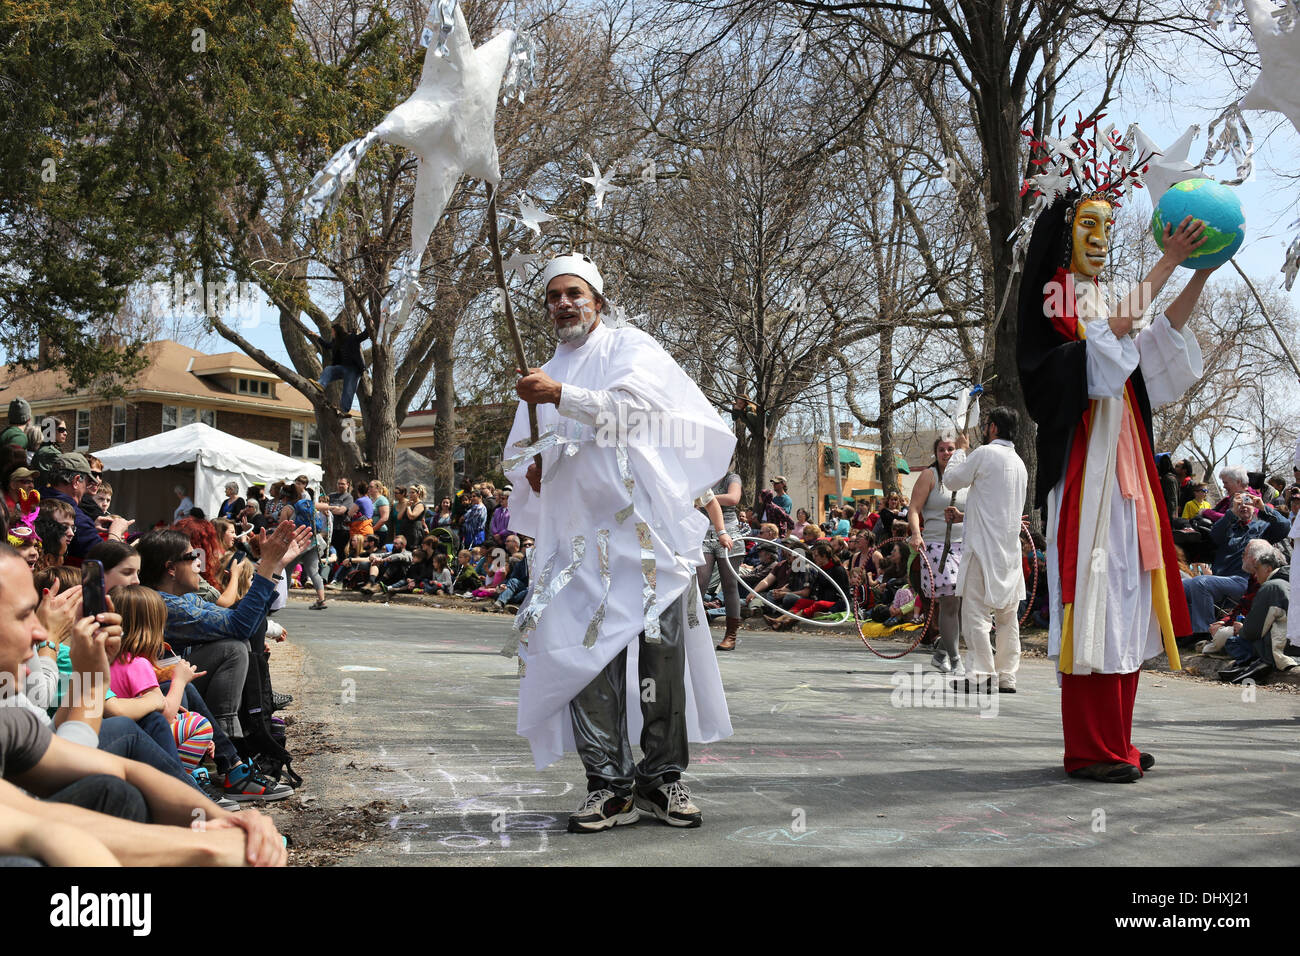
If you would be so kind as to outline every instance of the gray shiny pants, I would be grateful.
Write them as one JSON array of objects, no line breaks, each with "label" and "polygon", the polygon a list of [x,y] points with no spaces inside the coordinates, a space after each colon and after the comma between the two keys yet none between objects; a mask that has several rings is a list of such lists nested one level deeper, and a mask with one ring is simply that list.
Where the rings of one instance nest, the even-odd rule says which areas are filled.
[{"label": "gray shiny pants", "polygon": [[644,756],[639,766],[634,764],[627,726],[626,677],[627,650],[621,651],[570,703],[575,741],[587,775],[589,792],[606,788],[623,797],[631,792],[633,784],[646,791],[679,779],[689,760],[686,715],[684,637],[688,590],[660,615],[661,643],[647,643],[643,632],[639,637],[639,682],[643,723],[640,744]]}]

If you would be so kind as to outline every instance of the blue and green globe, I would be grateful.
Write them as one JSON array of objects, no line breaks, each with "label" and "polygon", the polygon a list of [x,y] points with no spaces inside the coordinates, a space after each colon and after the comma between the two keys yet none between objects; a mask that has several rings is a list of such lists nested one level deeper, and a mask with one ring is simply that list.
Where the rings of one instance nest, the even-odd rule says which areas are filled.
[{"label": "blue and green globe", "polygon": [[1193,270],[1213,268],[1227,262],[1240,248],[1245,238],[1243,210],[1240,201],[1233,190],[1211,179],[1195,178],[1176,183],[1163,194],[1153,214],[1151,226],[1157,246],[1164,251],[1164,230],[1167,223],[1176,229],[1187,215],[1205,222],[1205,243],[1180,264],[1184,267]]}]

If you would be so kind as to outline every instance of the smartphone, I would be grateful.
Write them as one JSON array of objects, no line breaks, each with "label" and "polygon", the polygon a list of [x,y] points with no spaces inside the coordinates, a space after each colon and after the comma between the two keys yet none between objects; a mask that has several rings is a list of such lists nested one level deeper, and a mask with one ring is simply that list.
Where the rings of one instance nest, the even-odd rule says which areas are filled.
[{"label": "smartphone", "polygon": [[99,561],[87,558],[82,565],[82,616],[93,616],[107,611],[105,582],[103,564]]}]

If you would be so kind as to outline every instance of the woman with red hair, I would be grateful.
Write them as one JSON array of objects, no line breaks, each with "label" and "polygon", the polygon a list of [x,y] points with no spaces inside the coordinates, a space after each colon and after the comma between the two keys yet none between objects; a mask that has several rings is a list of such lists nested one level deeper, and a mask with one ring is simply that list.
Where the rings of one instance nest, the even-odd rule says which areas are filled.
[{"label": "woman with red hair", "polygon": [[172,525],[172,529],[180,532],[189,538],[191,545],[204,553],[204,559],[200,574],[202,578],[219,591],[222,589],[217,574],[224,551],[215,527],[209,520],[187,516],[178,520]]}]

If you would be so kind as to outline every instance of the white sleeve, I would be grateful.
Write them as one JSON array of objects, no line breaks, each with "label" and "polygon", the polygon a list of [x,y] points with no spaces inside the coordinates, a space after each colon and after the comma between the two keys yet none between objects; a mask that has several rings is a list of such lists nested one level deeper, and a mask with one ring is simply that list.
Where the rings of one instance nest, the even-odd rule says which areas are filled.
[{"label": "white sleeve", "polygon": [[1090,399],[1116,398],[1122,395],[1126,381],[1139,364],[1140,354],[1137,345],[1131,336],[1116,338],[1105,317],[1088,322],[1086,328],[1086,349],[1088,394]]},{"label": "white sleeve", "polygon": [[1188,324],[1180,331],[1175,331],[1166,316],[1162,314],[1137,336],[1137,346],[1141,356],[1140,365],[1152,409],[1179,399],[1204,373],[1203,359],[1197,342]]},{"label": "white sleeve", "polygon": [[[564,383],[557,409],[561,415],[594,427],[599,422],[612,426],[620,422],[623,428],[634,425],[639,416],[628,416],[628,412],[648,412],[652,407],[650,402],[623,389],[595,390]],[[624,406],[625,412],[621,417],[618,412],[619,406]]]},{"label": "white sleeve", "polygon": [[56,658],[37,655],[31,659],[30,667],[32,668],[24,683],[23,691],[32,704],[38,707],[47,709],[57,707],[59,699],[59,674]]},{"label": "white sleeve", "polygon": [[944,470],[943,481],[944,487],[951,491],[957,491],[970,485],[978,469],[978,464],[975,459],[978,449],[968,458],[964,450],[958,449],[953,454]]}]

